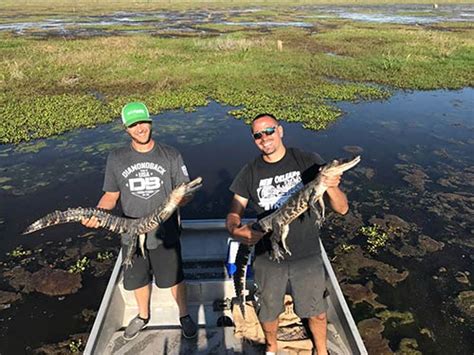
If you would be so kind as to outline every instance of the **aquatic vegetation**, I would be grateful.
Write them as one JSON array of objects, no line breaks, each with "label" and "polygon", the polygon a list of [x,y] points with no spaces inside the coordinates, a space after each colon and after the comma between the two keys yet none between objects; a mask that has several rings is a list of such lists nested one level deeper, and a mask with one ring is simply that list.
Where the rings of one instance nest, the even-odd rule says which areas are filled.
[{"label": "aquatic vegetation", "polygon": [[414,318],[412,313],[410,312],[402,312],[396,311],[384,310],[382,311],[377,313],[376,316],[381,319],[385,324],[389,319],[393,319],[395,323],[392,323],[396,326],[398,326],[412,323],[414,322]]},{"label": "aquatic vegetation", "polygon": [[[472,35],[474,28],[464,27],[455,32],[433,30],[404,25],[354,23],[347,21],[325,19],[312,24],[319,30],[311,33],[301,28],[273,28],[266,33],[253,29],[240,30],[236,28],[217,37],[163,38],[141,34],[69,40],[51,38],[47,41],[36,41],[0,33],[4,63],[0,70],[0,143],[16,143],[59,134],[80,127],[91,127],[119,118],[122,104],[134,100],[144,101],[154,115],[169,109],[193,110],[213,100],[236,107],[230,114],[247,121],[262,112],[272,112],[284,120],[302,123],[305,128],[317,130],[324,129],[343,114],[335,105],[338,101],[386,99],[391,93],[377,84],[411,89],[458,88],[474,84],[474,76],[468,65],[474,56]],[[284,7],[244,14],[256,22],[263,12],[278,20],[289,20],[289,13]],[[283,50],[278,50],[276,41],[283,41]]]},{"label": "aquatic vegetation", "polygon": [[[10,93],[7,95],[0,95],[0,102],[1,108],[0,115],[4,118],[0,127],[0,143],[18,143],[22,141],[28,141],[32,139],[43,138],[62,133],[68,130],[81,127],[94,127],[96,124],[106,122],[108,117],[107,108],[100,102],[89,95],[73,95],[67,94],[46,96],[42,95],[35,95],[34,97],[20,96],[14,96]],[[25,151],[42,149],[46,143],[38,143],[38,145],[25,146]]]},{"label": "aquatic vegetation", "polygon": [[338,248],[342,253],[346,253],[351,251],[355,249],[355,245],[343,243],[339,245]]},{"label": "aquatic vegetation", "polygon": [[77,353],[82,351],[82,348],[84,344],[82,343],[82,339],[78,338],[80,339],[75,340],[71,340],[69,343],[69,346],[68,346],[71,353]]},{"label": "aquatic vegetation", "polygon": [[379,225],[373,224],[375,225],[365,227],[365,226],[361,227],[359,231],[363,235],[367,237],[367,242],[368,246],[367,248],[370,253],[376,254],[382,248],[384,248],[389,238],[388,234],[384,231],[383,231]]},{"label": "aquatic vegetation", "polygon": [[10,177],[1,177],[0,175],[0,185],[5,183],[6,182],[10,181],[13,179]]},{"label": "aquatic vegetation", "polygon": [[376,277],[387,282],[389,284],[395,287],[400,282],[406,279],[409,274],[408,270],[399,271],[393,266],[367,257],[360,246],[355,246],[354,250],[341,254],[337,254],[337,258],[333,262],[334,267],[337,272],[339,272],[345,276],[354,279],[361,277],[363,274],[365,269],[370,268],[374,270]]},{"label": "aquatic vegetation", "polygon": [[32,254],[32,251],[30,250],[24,250],[22,246],[20,246],[22,245],[18,246],[10,252],[7,253],[7,256],[10,256],[14,258],[22,258],[26,256],[28,256]]},{"label": "aquatic vegetation", "polygon": [[408,338],[404,338],[400,341],[399,350],[394,353],[397,355],[422,355],[422,352],[418,350],[418,342],[414,339]]},{"label": "aquatic vegetation", "polygon": [[388,340],[383,337],[382,334],[385,328],[382,321],[377,318],[369,318],[356,323],[361,336],[367,349],[370,354],[391,354],[392,352],[389,346]]},{"label": "aquatic vegetation", "polygon": [[431,339],[435,339],[433,332],[433,331],[428,328],[423,328],[420,330],[420,334],[421,334],[425,335]]},{"label": "aquatic vegetation", "polygon": [[68,272],[71,273],[82,273],[88,267],[90,263],[90,259],[88,257],[84,256],[84,257],[76,261],[76,263],[69,267]]},{"label": "aquatic vegetation", "polygon": [[36,153],[47,146],[47,143],[44,141],[38,141],[31,143],[27,144],[17,145],[15,148],[15,152],[23,153],[25,154]]},{"label": "aquatic vegetation", "polygon": [[113,253],[109,251],[106,251],[102,252],[98,252],[97,256],[97,260],[100,261],[105,261],[109,260],[113,258]]},{"label": "aquatic vegetation", "polygon": [[456,298],[455,303],[459,310],[463,312],[466,316],[470,317],[471,319],[474,318],[474,293],[473,289],[468,291],[464,291],[460,292]]},{"label": "aquatic vegetation", "polygon": [[374,309],[385,308],[387,306],[375,300],[378,296],[373,290],[373,282],[369,281],[366,285],[356,284],[346,284],[348,283],[341,284],[341,286],[345,296],[349,298],[354,305],[360,303],[365,302],[371,305]]},{"label": "aquatic vegetation", "polygon": [[7,309],[11,307],[11,303],[13,303],[17,301],[22,299],[22,295],[18,293],[5,291],[0,290],[0,311],[3,310]]}]

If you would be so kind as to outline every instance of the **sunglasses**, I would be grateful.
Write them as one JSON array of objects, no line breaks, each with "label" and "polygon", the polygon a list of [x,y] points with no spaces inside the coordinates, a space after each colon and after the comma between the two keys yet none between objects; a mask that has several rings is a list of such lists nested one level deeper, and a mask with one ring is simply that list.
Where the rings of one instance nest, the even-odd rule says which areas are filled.
[{"label": "sunglasses", "polygon": [[273,126],[275,127],[271,127],[265,128],[265,129],[258,132],[253,133],[253,135],[252,135],[255,140],[260,139],[262,138],[264,134],[267,136],[269,136],[275,133],[277,126]]}]

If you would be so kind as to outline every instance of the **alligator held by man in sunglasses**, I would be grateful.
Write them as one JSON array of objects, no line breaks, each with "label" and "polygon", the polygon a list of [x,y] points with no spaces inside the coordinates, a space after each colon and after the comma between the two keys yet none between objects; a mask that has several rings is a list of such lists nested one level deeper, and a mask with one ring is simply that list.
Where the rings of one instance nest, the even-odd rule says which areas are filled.
[{"label": "alligator held by man in sunglasses", "polygon": [[80,222],[85,219],[96,217],[99,223],[99,227],[103,228],[126,237],[128,247],[125,253],[123,264],[127,266],[131,266],[132,258],[138,243],[143,256],[145,257],[144,248],[146,233],[158,228],[164,222],[171,217],[178,207],[173,201],[180,200],[183,198],[189,197],[196,191],[202,187],[202,178],[199,177],[189,182],[178,185],[170,194],[163,203],[147,216],[137,219],[133,219],[112,215],[107,210],[96,208],[71,208],[65,211],[55,211],[47,215],[36,221],[26,228],[23,234],[28,234],[47,227],[59,224],[74,222]]},{"label": "alligator held by man in sunglasses", "polygon": [[[269,259],[279,262],[284,259],[284,254],[280,247],[280,241],[285,252],[290,255],[292,255],[286,244],[286,240],[290,228],[289,224],[310,208],[316,215],[318,228],[324,223],[325,215],[325,207],[323,196],[328,188],[322,181],[323,176],[331,177],[339,175],[357,165],[361,160],[360,155],[352,159],[341,159],[335,160],[320,167],[319,172],[313,180],[309,182],[300,190],[291,196],[275,211],[269,215],[259,220],[252,225],[253,229],[267,233],[271,232],[270,237],[272,251]],[[237,299],[243,315],[245,315],[246,287],[246,274],[248,261],[253,247],[241,243],[238,249],[235,262],[237,269],[233,276],[234,287]],[[318,209],[318,203],[321,209],[321,213]]]}]

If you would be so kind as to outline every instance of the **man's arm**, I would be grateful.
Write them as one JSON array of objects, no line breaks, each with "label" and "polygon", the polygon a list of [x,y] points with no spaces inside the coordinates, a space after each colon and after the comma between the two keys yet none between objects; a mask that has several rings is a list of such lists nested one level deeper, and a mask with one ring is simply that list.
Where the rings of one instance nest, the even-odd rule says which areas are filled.
[{"label": "man's arm", "polygon": [[349,209],[348,201],[346,196],[339,188],[340,181],[341,179],[341,175],[337,176],[331,177],[323,176],[323,182],[327,187],[328,185],[327,194],[329,198],[329,202],[331,206],[334,211],[343,215],[347,213]]},{"label": "man's arm", "polygon": [[[96,207],[108,210],[110,210],[114,209],[118,201],[120,196],[120,192],[105,192],[99,201]],[[99,224],[99,220],[95,217],[92,217],[88,219],[83,219],[81,222],[83,225],[89,228],[98,228]]]},{"label": "man's arm", "polygon": [[252,245],[256,243],[263,237],[264,233],[253,230],[250,225],[241,226],[241,219],[249,200],[237,194],[235,194],[231,203],[230,210],[227,216],[226,221],[226,227],[229,233],[237,240],[243,243],[248,245]]}]

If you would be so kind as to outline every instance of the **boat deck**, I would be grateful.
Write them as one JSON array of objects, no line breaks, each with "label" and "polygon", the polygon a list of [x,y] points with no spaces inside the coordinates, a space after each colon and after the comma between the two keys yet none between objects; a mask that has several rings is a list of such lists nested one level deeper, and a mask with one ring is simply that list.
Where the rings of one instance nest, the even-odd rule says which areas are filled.
[{"label": "boat deck", "polygon": [[[193,339],[186,339],[182,337],[180,329],[162,329],[150,327],[145,329],[134,339],[130,341],[124,340],[122,336],[123,331],[116,331],[104,352],[104,355],[110,355],[141,354],[145,355],[152,354],[186,355],[203,354],[246,354],[251,355],[264,353],[264,345],[248,341],[243,341],[235,337],[233,327],[224,327],[200,328],[197,337]],[[343,343],[335,327],[330,324],[328,326],[328,349],[332,355],[350,355],[351,353]],[[288,351],[283,350],[277,353],[281,355],[291,354],[308,355],[312,354],[312,350]]]}]

